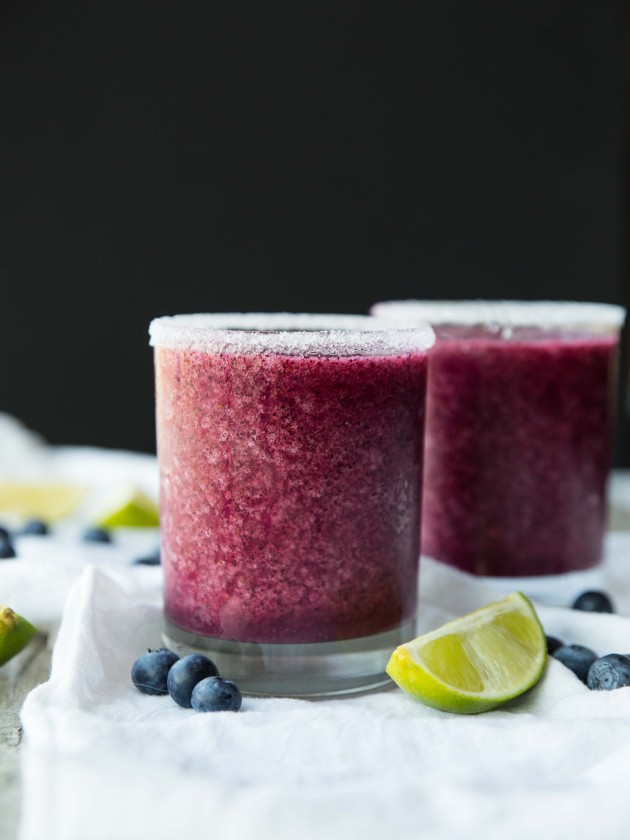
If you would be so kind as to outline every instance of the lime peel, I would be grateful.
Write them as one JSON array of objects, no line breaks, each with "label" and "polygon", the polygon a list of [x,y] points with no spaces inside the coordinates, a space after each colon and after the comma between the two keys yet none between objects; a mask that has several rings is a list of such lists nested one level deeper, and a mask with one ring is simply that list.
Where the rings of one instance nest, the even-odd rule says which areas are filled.
[{"label": "lime peel", "polygon": [[547,658],[545,633],[532,604],[522,593],[515,592],[501,601],[492,603],[398,647],[392,654],[386,670],[390,677],[403,689],[427,705],[445,711],[466,714],[483,712],[503,705],[531,688],[542,676]]},{"label": "lime peel", "polygon": [[0,665],[4,664],[23,649],[37,632],[36,628],[29,622],[9,607],[0,606]]},{"label": "lime peel", "polygon": [[122,492],[118,500],[105,511],[95,518],[95,525],[106,528],[154,528],[159,527],[159,508],[152,498],[139,490],[132,488]]}]

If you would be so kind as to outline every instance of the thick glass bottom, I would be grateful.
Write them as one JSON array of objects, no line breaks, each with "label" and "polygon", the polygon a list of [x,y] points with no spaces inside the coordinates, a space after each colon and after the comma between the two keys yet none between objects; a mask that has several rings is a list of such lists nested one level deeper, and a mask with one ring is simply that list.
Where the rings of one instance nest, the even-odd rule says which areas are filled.
[{"label": "thick glass bottom", "polygon": [[353,639],[324,643],[275,644],[267,643],[244,643],[215,639],[189,633],[166,621],[163,639],[166,646],[180,655],[197,652],[207,655],[215,662],[222,676],[234,680],[244,694],[302,697],[309,698],[350,694],[382,688],[392,684],[384,670],[394,648],[412,639],[415,634],[415,619],[384,633]]},{"label": "thick glass bottom", "polygon": [[544,576],[520,577],[490,577],[486,576],[481,579],[505,595],[517,590],[534,600],[547,605],[567,607],[571,605],[578,595],[587,590],[599,589],[603,588],[603,571],[601,565],[589,569]]}]

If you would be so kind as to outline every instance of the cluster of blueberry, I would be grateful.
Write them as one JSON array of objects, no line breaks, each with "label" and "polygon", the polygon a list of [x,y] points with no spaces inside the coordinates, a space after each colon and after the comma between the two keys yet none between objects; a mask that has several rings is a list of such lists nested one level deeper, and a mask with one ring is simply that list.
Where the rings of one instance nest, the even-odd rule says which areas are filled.
[{"label": "cluster of blueberry", "polygon": [[11,535],[7,529],[3,527],[0,527],[0,560],[15,558],[16,554]]},{"label": "cluster of blueberry", "polygon": [[141,655],[132,666],[131,679],[140,692],[150,695],[169,695],[179,705],[185,708],[191,708],[199,712],[228,711],[239,711],[242,703],[242,695],[235,683],[221,677],[215,663],[207,657],[200,654],[191,654],[180,658],[170,650],[164,648]]},{"label": "cluster of blueberry", "polygon": [[49,533],[49,529],[46,523],[38,519],[32,519],[27,522],[21,530],[14,535],[5,527],[0,526],[0,559],[11,559],[16,557],[16,553],[13,538],[15,536],[29,535],[40,536],[45,536]]},{"label": "cluster of blueberry", "polygon": [[[572,671],[590,690],[611,690],[630,685],[630,655],[612,653],[599,657],[596,652],[585,646],[574,644],[566,644],[556,637],[547,635],[547,652]],[[573,604],[571,608],[587,612],[614,613],[612,601],[606,593],[598,591],[588,591],[579,596]]]},{"label": "cluster of blueberry", "polygon": [[[27,522],[21,530],[12,533],[5,527],[0,526],[0,560],[16,558],[16,551],[14,541],[15,536],[47,536],[50,532],[48,524],[40,519],[32,519]],[[102,527],[91,526],[84,529],[80,536],[84,542],[109,544],[113,541],[110,532]],[[159,547],[155,552],[147,556],[139,557],[133,561],[133,565],[160,565],[161,561]]]}]

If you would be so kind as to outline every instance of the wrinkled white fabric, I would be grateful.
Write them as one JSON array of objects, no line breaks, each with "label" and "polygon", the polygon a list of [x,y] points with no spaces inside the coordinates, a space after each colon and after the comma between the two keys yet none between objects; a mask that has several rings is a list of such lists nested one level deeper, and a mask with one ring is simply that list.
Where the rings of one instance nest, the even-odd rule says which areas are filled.
[{"label": "wrinkled white fabric", "polygon": [[[319,701],[245,698],[241,713],[200,714],[179,708],[169,698],[141,695],[129,681],[133,659],[147,648],[160,645],[160,568],[133,569],[120,564],[114,573],[89,565],[71,587],[55,649],[50,681],[32,691],[21,710],[26,742],[23,749],[24,811],[20,840],[97,840],[207,836],[293,840],[297,838],[485,838],[622,838],[628,830],[627,769],[630,765],[630,688],[609,692],[591,692],[557,661],[551,659],[545,677],[531,692],[503,709],[473,717],[449,715],[422,706],[397,688],[361,696]],[[422,561],[420,628],[424,630],[492,600],[494,593],[484,583],[429,561]],[[595,615],[540,605],[539,613],[548,632],[593,647],[598,653],[630,651],[630,618],[619,615]],[[630,616],[630,593],[625,572],[630,554],[630,535],[616,535],[610,540],[603,580],[625,580],[615,591],[619,609]]]},{"label": "wrinkled white fabric", "polygon": [[[628,835],[627,774],[630,763],[630,688],[609,692],[591,692],[553,659],[542,681],[527,695],[504,709],[474,717],[457,717],[426,708],[396,688],[362,696],[317,701],[245,698],[241,713],[200,714],[179,708],[167,697],[142,696],[129,681],[132,662],[143,650],[161,645],[161,568],[131,566],[132,559],[155,548],[156,533],[118,533],[113,547],[79,542],[77,521],[45,538],[17,538],[18,559],[0,562],[0,603],[8,603],[56,639],[50,680],[32,691],[22,708],[24,808],[19,840],[132,840],[210,837],[225,840],[274,840],[424,838],[434,840],[549,838],[618,840]],[[630,652],[630,533],[610,534],[599,584],[614,594],[619,615],[590,615],[556,607],[538,607],[547,632],[600,652]],[[31,477],[45,474],[95,485],[98,492],[124,479],[150,492],[155,489],[155,459],[86,449],[50,450],[31,440]],[[494,586],[423,559],[419,630],[426,630],[502,595]],[[558,603],[567,604],[574,584],[567,579],[553,594]],[[630,509],[627,479],[612,491]],[[26,443],[18,464],[26,464]]]}]

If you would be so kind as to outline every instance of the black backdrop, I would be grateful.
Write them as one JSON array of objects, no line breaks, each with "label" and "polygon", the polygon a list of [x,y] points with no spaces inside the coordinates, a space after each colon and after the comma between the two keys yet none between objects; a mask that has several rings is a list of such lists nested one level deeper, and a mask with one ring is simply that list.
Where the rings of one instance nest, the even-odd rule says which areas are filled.
[{"label": "black backdrop", "polygon": [[398,2],[202,1],[4,0],[0,6],[0,179],[3,214],[1,248],[0,409],[13,413],[56,443],[83,443],[150,450],[154,446],[152,365],[145,331],[151,317],[185,311],[275,310],[363,312],[376,299],[391,297],[501,297],[621,300],[624,4],[613,0],[570,0]]}]

